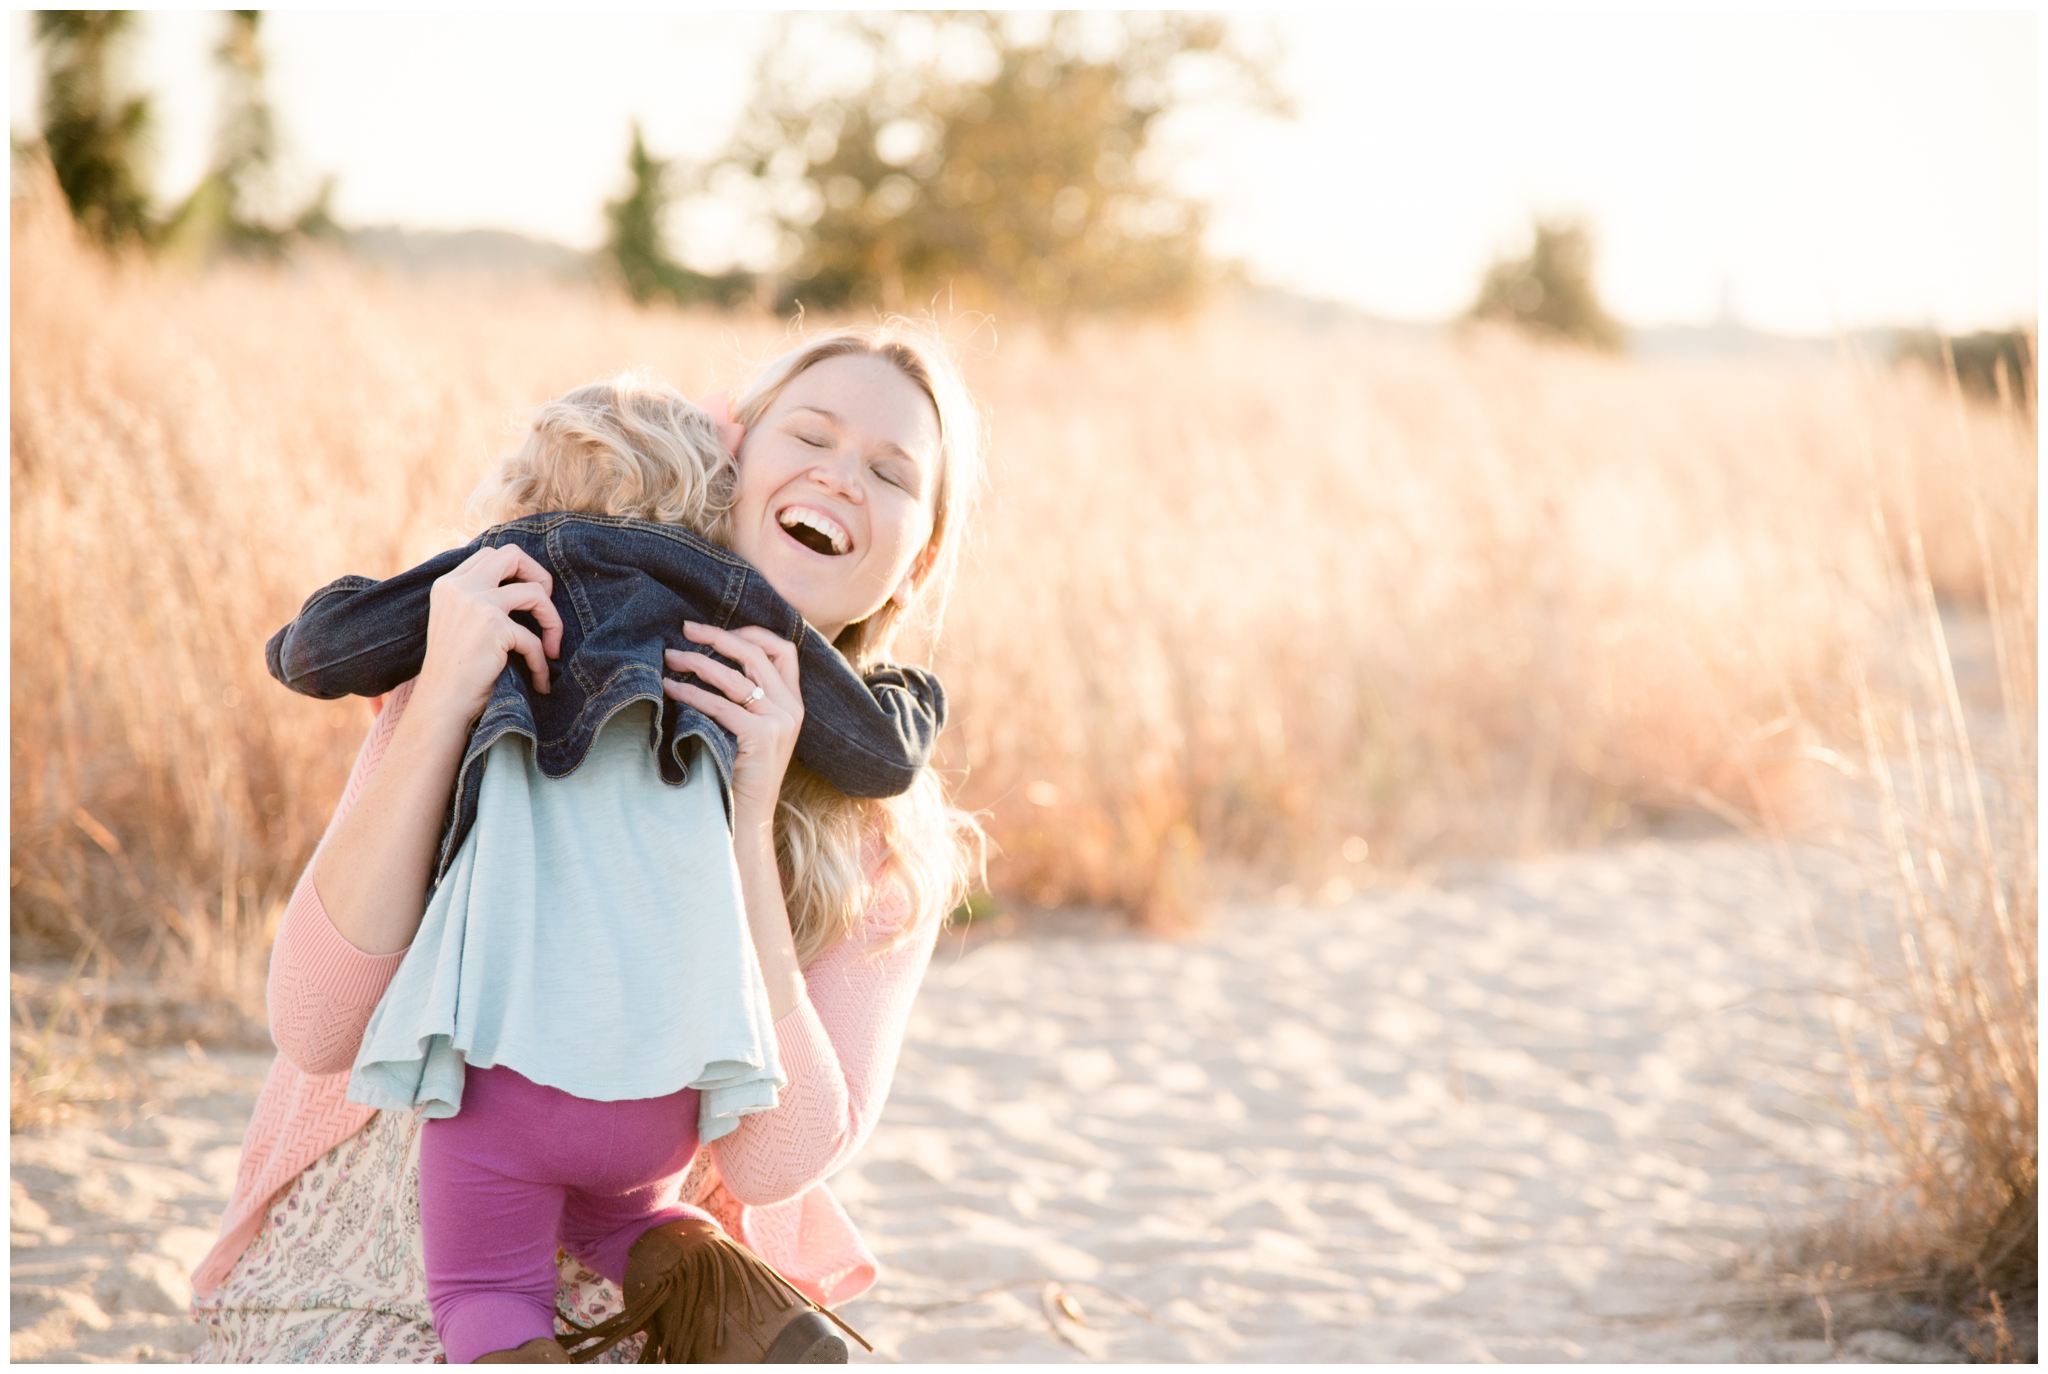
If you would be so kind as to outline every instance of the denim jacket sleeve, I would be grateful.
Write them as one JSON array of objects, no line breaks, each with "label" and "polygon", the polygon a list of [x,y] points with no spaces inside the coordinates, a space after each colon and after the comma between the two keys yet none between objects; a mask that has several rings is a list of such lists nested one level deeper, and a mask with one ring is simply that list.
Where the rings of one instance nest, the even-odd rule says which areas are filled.
[{"label": "denim jacket sleeve", "polygon": [[947,700],[939,678],[921,667],[880,664],[853,682],[844,660],[817,632],[805,627],[799,652],[799,671],[806,711],[796,747],[797,758],[849,796],[875,798],[899,795],[908,789],[930,758],[947,717]]},{"label": "denim jacket sleeve", "polygon": [[474,544],[445,552],[383,582],[359,576],[345,576],[311,594],[295,618],[270,638],[265,649],[267,668],[277,681],[297,692],[322,699],[380,695],[417,676],[423,664],[432,584],[467,558],[478,547]]},{"label": "denim jacket sleeve", "polygon": [[[946,698],[939,680],[926,669],[881,664],[863,676],[856,674],[842,655],[777,599],[797,628],[805,718],[794,752],[807,767],[850,797],[877,798],[906,792],[930,758],[946,719]],[[418,675],[423,665],[432,584],[493,538],[489,531],[467,546],[447,551],[385,581],[346,576],[312,594],[293,621],[271,637],[265,648],[271,675],[292,690],[323,699],[383,693]],[[599,622],[565,640],[565,655],[573,658],[572,644],[610,645],[643,638],[644,624],[609,625],[601,614]],[[579,614],[558,585],[556,601],[565,618]]]}]

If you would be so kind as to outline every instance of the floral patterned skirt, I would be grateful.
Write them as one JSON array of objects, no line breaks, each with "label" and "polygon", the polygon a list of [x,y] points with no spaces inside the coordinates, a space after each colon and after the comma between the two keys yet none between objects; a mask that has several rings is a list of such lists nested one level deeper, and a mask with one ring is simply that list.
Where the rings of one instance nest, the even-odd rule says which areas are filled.
[{"label": "floral patterned skirt", "polygon": [[[192,1313],[207,1331],[194,1363],[444,1363],[426,1295],[419,1202],[419,1135],[422,1119],[418,1114],[384,1111],[305,1170],[269,1207],[260,1229],[218,1288],[193,1302]],[[557,1296],[558,1333],[570,1330],[564,1316],[586,1326],[620,1310],[617,1287],[564,1254]],[[597,1363],[628,1363],[636,1361],[643,1339],[635,1335],[606,1353]]]}]

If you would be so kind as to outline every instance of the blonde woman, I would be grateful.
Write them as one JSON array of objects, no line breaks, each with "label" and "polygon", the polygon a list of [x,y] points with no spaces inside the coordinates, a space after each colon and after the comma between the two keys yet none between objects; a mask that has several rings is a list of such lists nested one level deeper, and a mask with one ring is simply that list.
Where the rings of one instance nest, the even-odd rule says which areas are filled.
[{"label": "blonde woman", "polygon": [[[469,730],[511,653],[534,658],[534,635],[511,617],[545,599],[544,574],[518,551],[485,549],[435,583],[422,671],[384,701],[323,842],[286,911],[273,956],[269,1006],[279,1054],[252,1121],[220,1241],[194,1273],[194,1314],[209,1328],[202,1361],[428,1362],[439,1356],[419,1258],[418,1117],[349,1103],[345,1084],[368,1019],[420,925],[441,825]],[[697,677],[662,689],[727,728],[737,742],[731,776],[735,853],[747,926],[769,997],[777,1055],[788,1084],[775,1108],[741,1118],[735,1130],[683,1161],[665,1187],[712,1216],[816,1303],[840,1303],[872,1283],[874,1259],[820,1181],[855,1151],[877,1118],[938,923],[963,885],[972,833],[927,770],[900,798],[854,802],[791,763],[804,709],[794,646],[764,630],[697,627],[687,635],[740,667],[737,673],[702,655],[670,651],[668,667]],[[979,470],[981,435],[976,409],[942,348],[926,333],[890,327],[823,335],[772,361],[741,391],[733,417],[743,427],[726,541],[860,669],[880,656],[906,618],[941,614]],[[618,1308],[615,1288],[566,1261],[557,1307],[584,1324]],[[759,1343],[722,1343],[724,1359],[761,1359]]]}]

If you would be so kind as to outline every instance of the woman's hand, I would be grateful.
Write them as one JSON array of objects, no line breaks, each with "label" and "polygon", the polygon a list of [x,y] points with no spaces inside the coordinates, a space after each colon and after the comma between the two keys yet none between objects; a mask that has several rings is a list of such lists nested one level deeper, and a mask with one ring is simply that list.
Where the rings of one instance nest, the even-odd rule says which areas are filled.
[{"label": "woman's hand", "polygon": [[684,635],[740,665],[739,672],[700,652],[668,649],[664,657],[669,670],[689,673],[709,685],[664,679],[664,692],[693,707],[731,731],[739,741],[732,781],[734,808],[734,852],[746,914],[773,1017],[779,1021],[803,999],[805,991],[775,853],[774,819],[781,786],[803,719],[796,646],[757,626],[726,631],[698,623],[685,623]]},{"label": "woman's hand", "polygon": [[[422,917],[440,829],[469,730],[512,652],[523,656],[540,691],[549,690],[548,659],[559,655],[563,624],[550,599],[553,579],[531,556],[515,546],[480,550],[432,585],[424,664],[381,758],[354,807],[336,821],[313,861],[312,882],[335,930],[358,949],[375,954],[399,951],[410,945]],[[514,611],[529,612],[543,629],[538,636],[510,618]]]},{"label": "woman's hand", "polygon": [[781,786],[804,717],[796,646],[765,629],[748,625],[729,632],[702,623],[686,622],[684,635],[740,665],[739,672],[700,652],[668,649],[664,659],[669,670],[691,674],[710,686],[670,679],[663,682],[664,693],[698,710],[735,734],[738,746],[732,781],[736,822],[741,826],[771,826]]},{"label": "woman's hand", "polygon": [[[509,545],[479,550],[452,571],[435,581],[431,589],[426,651],[411,710],[427,709],[467,723],[481,713],[510,653],[520,655],[529,667],[537,692],[550,692],[549,660],[559,656],[563,630],[561,619],[551,600],[552,576],[519,546]],[[538,636],[512,618],[513,611],[529,612],[542,628]]]}]

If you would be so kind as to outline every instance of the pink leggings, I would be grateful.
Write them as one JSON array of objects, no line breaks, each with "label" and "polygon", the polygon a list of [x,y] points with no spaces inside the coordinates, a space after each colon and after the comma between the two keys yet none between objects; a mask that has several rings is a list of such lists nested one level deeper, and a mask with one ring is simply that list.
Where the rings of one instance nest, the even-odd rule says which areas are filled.
[{"label": "pink leggings", "polygon": [[449,1362],[470,1363],[476,1356],[554,1334],[558,1245],[613,1282],[623,1282],[629,1247],[651,1226],[699,1212],[679,1202],[680,1181],[697,1148],[698,1091],[689,1088],[657,1099],[593,1102],[531,1081],[509,1068],[468,1069],[459,1114],[426,1122],[422,1133],[420,1198],[427,1290],[436,1328]]}]

